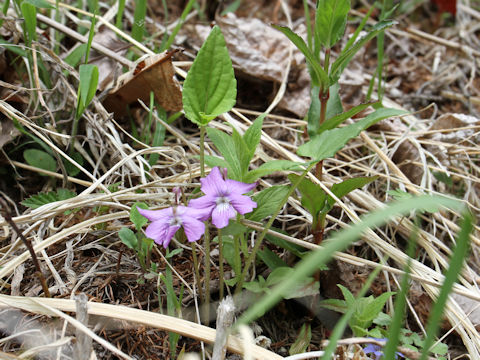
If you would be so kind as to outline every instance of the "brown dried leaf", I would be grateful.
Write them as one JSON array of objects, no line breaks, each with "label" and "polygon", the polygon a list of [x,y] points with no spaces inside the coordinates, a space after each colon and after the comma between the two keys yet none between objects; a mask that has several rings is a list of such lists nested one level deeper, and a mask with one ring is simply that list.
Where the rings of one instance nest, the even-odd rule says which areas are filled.
[{"label": "brown dried leaf", "polygon": [[[412,183],[419,185],[423,176],[423,168],[414,164],[416,162],[420,162],[421,159],[419,151],[415,145],[407,139],[404,139],[399,145],[392,157],[392,160]],[[371,127],[372,130],[377,130],[394,133],[395,134],[402,134],[408,131],[407,126],[397,119],[390,119],[388,120],[384,120]]]},{"label": "brown dried leaf", "polygon": [[20,131],[15,128],[13,121],[7,120],[4,120],[0,121],[0,149],[2,149],[4,145],[12,141],[16,136],[20,135]]},{"label": "brown dried leaf", "polygon": [[449,113],[441,116],[436,120],[429,130],[446,130],[444,131],[438,131],[431,135],[431,138],[436,141],[466,145],[478,144],[480,140],[480,134],[478,131],[478,127],[480,124],[480,119],[469,115],[456,113]]},{"label": "brown dried leaf", "polygon": [[108,94],[103,103],[107,110],[115,113],[115,116],[121,116],[125,114],[127,105],[134,103],[139,99],[148,104],[150,97],[150,92],[153,91],[157,102],[167,111],[180,111],[182,108],[182,97],[180,85],[174,76],[175,72],[171,59],[174,52],[163,52],[163,53],[148,57],[140,61],[135,68],[124,74],[119,78],[117,86]]},{"label": "brown dried leaf", "polygon": [[[280,32],[256,18],[238,18],[232,12],[225,16],[217,19],[219,25],[225,38],[229,53],[236,70],[253,78],[275,82],[281,82],[287,68],[286,64],[289,54],[289,48],[294,45]],[[294,47],[292,65],[290,70],[288,87],[282,100],[278,106],[301,117],[305,116],[310,104],[310,79],[305,64],[303,54]],[[210,26],[196,25],[190,36],[199,36],[201,42],[205,41],[210,31]],[[301,27],[294,29],[296,33],[302,36],[306,31],[302,24]]]},{"label": "brown dried leaf", "polygon": [[[106,89],[111,82],[117,77],[117,74],[121,74],[121,64],[114,60],[96,51],[92,51],[89,63],[98,66],[99,73],[98,90],[102,91]],[[124,56],[131,45],[129,43],[119,40],[114,32],[105,26],[99,28],[99,32],[95,34],[93,41],[115,52],[120,56]]]}]

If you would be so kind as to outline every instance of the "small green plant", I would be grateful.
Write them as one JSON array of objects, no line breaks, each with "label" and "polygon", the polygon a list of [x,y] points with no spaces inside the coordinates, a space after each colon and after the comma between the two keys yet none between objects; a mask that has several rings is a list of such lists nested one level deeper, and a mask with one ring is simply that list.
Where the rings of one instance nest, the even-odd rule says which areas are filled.
[{"label": "small green plant", "polygon": [[55,191],[51,191],[47,193],[43,192],[33,195],[26,199],[21,202],[24,206],[34,209],[53,202],[65,200],[75,197],[77,194],[71,190],[65,189],[60,188]]},{"label": "small green plant", "polygon": [[330,299],[322,301],[321,305],[324,307],[338,312],[345,313],[350,309],[354,309],[353,313],[348,322],[351,329],[355,336],[364,336],[368,334],[368,329],[381,312],[387,300],[395,293],[393,292],[386,292],[375,298],[374,296],[362,297],[355,298],[355,296],[345,287],[341,285],[338,285],[343,295],[345,300]]}]

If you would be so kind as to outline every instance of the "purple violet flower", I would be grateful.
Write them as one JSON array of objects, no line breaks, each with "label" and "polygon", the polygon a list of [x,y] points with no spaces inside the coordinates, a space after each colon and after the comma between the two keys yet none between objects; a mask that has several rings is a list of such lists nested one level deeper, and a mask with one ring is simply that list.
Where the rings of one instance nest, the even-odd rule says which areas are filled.
[{"label": "purple violet flower", "polygon": [[382,347],[378,345],[374,344],[368,344],[363,350],[363,351],[367,356],[367,354],[371,354],[373,355],[375,360],[380,360],[383,355]]},{"label": "purple violet flower", "polygon": [[243,195],[253,189],[257,183],[249,184],[229,179],[224,179],[218,167],[214,167],[207,177],[200,179],[202,191],[205,195],[197,199],[194,199],[189,202],[189,206],[193,208],[208,210],[208,215],[201,220],[206,220],[211,215],[213,225],[219,228],[223,228],[227,226],[230,219],[236,216],[237,212],[243,215],[252,211],[257,205],[249,196]]},{"label": "purple violet flower", "polygon": [[[382,359],[383,355],[383,347],[376,344],[372,344],[372,343],[366,346],[362,351],[366,354],[371,354],[373,355],[375,360],[379,360]],[[398,359],[399,356],[403,358],[406,357],[401,353],[396,351],[395,355],[395,359]],[[386,341],[389,339],[381,338],[370,338],[379,341]]]},{"label": "purple violet flower", "polygon": [[189,242],[193,242],[199,240],[204,233],[205,229],[205,224],[199,219],[203,219],[209,213],[204,210],[191,208],[181,205],[175,206],[160,210],[145,210],[137,207],[140,214],[152,222],[145,230],[146,235],[165,248],[167,248],[172,238],[179,228],[183,226],[187,238]]}]

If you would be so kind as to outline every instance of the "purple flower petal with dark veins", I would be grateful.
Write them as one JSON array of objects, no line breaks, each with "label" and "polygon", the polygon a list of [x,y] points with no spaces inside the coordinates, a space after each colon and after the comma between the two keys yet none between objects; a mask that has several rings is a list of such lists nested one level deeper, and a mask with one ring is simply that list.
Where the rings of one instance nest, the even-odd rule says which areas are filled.
[{"label": "purple flower petal with dark veins", "polygon": [[230,219],[235,217],[238,212],[243,215],[252,211],[257,205],[249,196],[243,195],[253,189],[257,183],[249,184],[229,179],[224,180],[218,167],[214,167],[207,177],[200,179],[202,191],[205,195],[197,199],[194,199],[189,202],[189,206],[198,209],[208,209],[212,217],[212,223],[218,228],[223,228],[227,226]]},{"label": "purple flower petal with dark veins", "polygon": [[204,233],[205,229],[205,226],[201,219],[208,215],[208,211],[200,209],[191,208],[180,205],[179,206],[166,208],[161,210],[145,210],[137,207],[140,214],[153,222],[145,230],[146,235],[165,248],[167,248],[171,240],[179,228],[183,225],[188,241],[191,242],[199,240]]}]

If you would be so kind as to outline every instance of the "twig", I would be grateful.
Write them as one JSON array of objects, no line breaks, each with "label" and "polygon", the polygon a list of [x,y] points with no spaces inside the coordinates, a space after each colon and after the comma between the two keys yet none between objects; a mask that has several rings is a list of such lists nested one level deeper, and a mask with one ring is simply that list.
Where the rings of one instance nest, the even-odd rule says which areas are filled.
[{"label": "twig", "polygon": [[36,272],[41,284],[45,297],[51,297],[47,284],[46,280],[41,270],[40,264],[37,257],[32,245],[29,239],[27,239],[19,229],[11,217],[7,203],[0,197],[0,204],[2,205],[5,219],[21,239],[27,248],[30,253],[33,262],[36,269]]}]

